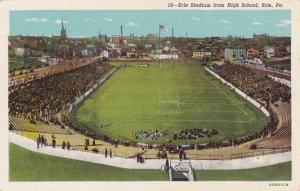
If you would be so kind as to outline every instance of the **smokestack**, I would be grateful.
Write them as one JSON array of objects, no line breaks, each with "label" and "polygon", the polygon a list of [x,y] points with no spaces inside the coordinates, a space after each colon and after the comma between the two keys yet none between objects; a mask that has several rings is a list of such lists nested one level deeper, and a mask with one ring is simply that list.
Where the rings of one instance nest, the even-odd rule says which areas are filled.
[{"label": "smokestack", "polygon": [[172,26],[172,38],[174,38],[174,28]]},{"label": "smokestack", "polygon": [[121,32],[121,38],[123,38],[123,26],[122,25],[120,26]]},{"label": "smokestack", "polygon": [[120,28],[121,36],[121,42],[120,42],[122,46],[123,44],[123,26],[121,24]]}]

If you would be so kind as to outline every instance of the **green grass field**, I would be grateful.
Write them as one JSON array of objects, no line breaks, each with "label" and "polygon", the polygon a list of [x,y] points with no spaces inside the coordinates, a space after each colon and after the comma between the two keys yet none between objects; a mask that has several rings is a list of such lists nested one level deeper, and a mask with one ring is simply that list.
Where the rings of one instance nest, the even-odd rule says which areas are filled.
[{"label": "green grass field", "polygon": [[[140,67],[138,63],[130,63],[128,68],[123,67],[116,73],[75,111],[72,117],[75,122],[88,129],[114,138],[131,141],[149,143],[166,143],[177,144],[200,143],[217,140],[226,140],[231,138],[235,138],[250,134],[263,127],[267,123],[267,118],[256,108],[206,72],[202,66],[198,64],[192,64],[169,62],[164,62],[159,69],[158,63],[153,63],[148,67]],[[191,129],[189,128],[215,129],[220,133],[210,137],[188,140],[173,140],[174,133],[178,133],[183,129]],[[141,129],[146,130],[150,130],[161,129],[166,131],[167,135],[154,140],[150,139],[136,139],[133,134]]]},{"label": "green grass field", "polygon": [[213,170],[195,171],[196,173],[196,179],[199,181],[205,181],[203,180],[210,181],[290,181],[292,172],[291,173],[292,163],[290,162],[285,162],[287,163],[282,163],[280,164],[263,167],[253,169],[241,170]]},{"label": "green grass field", "polygon": [[20,147],[10,143],[9,168],[9,179],[12,181],[110,181],[117,180],[121,181],[142,180],[152,181],[154,180],[158,181],[165,180],[165,181],[169,180],[168,174],[164,173],[159,170],[132,170],[119,168],[98,164],[91,163],[68,159],[32,152]]},{"label": "green grass field", "polygon": [[[9,173],[10,181],[111,181],[116,180],[123,181],[127,180],[160,181],[168,181],[169,179],[168,174],[162,172],[158,170],[131,170],[90,163],[41,154],[29,151],[13,144],[10,144],[9,154]],[[201,181],[221,181],[230,180],[234,181],[238,180],[251,181],[291,180],[291,162],[254,169],[242,170],[213,170],[195,171],[196,180]]]}]

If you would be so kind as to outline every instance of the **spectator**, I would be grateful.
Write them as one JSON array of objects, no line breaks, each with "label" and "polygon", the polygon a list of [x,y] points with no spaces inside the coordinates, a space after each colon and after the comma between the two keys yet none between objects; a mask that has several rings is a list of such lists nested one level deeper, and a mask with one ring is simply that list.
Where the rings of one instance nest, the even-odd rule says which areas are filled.
[{"label": "spectator", "polygon": [[68,151],[70,151],[71,145],[69,141],[67,143],[67,147]]},{"label": "spectator", "polygon": [[105,148],[105,158],[107,158],[108,152],[107,148]]},{"label": "spectator", "polygon": [[40,134],[37,139],[37,149],[39,149],[40,141]]},{"label": "spectator", "polygon": [[65,149],[66,145],[65,141],[63,141],[62,144],[62,149]]},{"label": "spectator", "polygon": [[168,172],[169,170],[169,161],[167,157],[165,164],[165,171]]},{"label": "spectator", "polygon": [[55,148],[56,146],[56,140],[54,139],[52,139],[52,147]]},{"label": "spectator", "polygon": [[41,137],[41,148],[44,144],[44,140],[45,141],[43,134]]}]

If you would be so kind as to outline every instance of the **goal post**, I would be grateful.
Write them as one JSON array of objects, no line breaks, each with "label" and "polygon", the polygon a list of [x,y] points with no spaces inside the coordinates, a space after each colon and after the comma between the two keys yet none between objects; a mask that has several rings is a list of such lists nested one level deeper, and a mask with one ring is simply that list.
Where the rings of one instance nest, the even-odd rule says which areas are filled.
[{"label": "goal post", "polygon": [[165,100],[162,95],[160,91],[159,94],[159,112],[167,111],[167,110],[171,111],[169,110],[174,110],[175,108],[176,112],[180,112],[180,105],[179,94],[177,90],[177,92],[176,99],[172,100],[171,99]]}]

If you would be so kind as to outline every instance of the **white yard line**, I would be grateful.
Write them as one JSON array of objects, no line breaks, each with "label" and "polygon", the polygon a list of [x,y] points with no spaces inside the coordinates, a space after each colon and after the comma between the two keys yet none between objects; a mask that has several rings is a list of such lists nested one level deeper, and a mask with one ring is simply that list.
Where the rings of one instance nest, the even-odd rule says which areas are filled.
[{"label": "white yard line", "polygon": [[[98,154],[86,152],[77,151],[73,150],[68,151],[60,148],[44,147],[37,149],[36,142],[32,140],[9,131],[9,141],[21,147],[34,152],[41,153],[54,156],[83,161],[94,163],[107,165],[121,168],[132,169],[161,169],[161,166],[165,164],[165,159],[151,159],[147,160],[143,163],[137,163],[135,159],[130,158],[130,159],[119,157],[107,158],[102,154]],[[191,160],[192,167],[196,170],[220,170],[247,169],[260,167],[272,165],[281,163],[291,161],[291,152],[284,152],[286,153],[273,154],[262,156],[253,157],[241,159],[225,160]],[[180,162],[177,160],[172,160],[172,162],[176,163]]]}]

